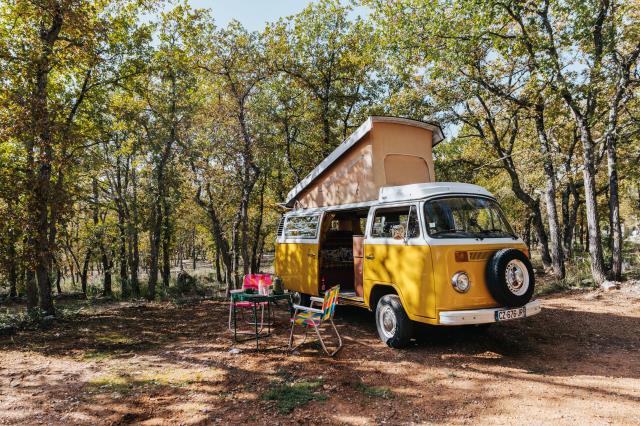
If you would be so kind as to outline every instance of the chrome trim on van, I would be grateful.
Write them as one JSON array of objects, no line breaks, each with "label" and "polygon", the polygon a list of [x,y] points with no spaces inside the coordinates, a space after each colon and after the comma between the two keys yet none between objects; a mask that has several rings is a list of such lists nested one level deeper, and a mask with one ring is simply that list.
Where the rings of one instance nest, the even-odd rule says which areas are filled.
[{"label": "chrome trim on van", "polygon": [[[496,322],[495,318],[496,312],[505,309],[503,306],[499,308],[495,308],[471,310],[449,311],[441,311],[439,314],[439,324],[444,325],[467,325],[491,323]],[[526,318],[537,314],[541,312],[541,300],[533,300],[525,305],[526,311]]]}]

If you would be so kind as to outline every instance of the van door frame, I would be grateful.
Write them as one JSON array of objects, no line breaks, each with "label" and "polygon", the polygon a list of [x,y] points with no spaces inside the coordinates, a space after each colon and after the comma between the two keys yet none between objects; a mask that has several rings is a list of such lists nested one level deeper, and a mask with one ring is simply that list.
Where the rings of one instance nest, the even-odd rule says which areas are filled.
[{"label": "van door frame", "polygon": [[[302,248],[303,253],[301,259],[301,267],[306,264],[306,279],[308,283],[308,287],[309,293],[303,292],[312,296],[319,296],[319,275],[320,273],[319,262],[321,234],[321,229],[325,214],[325,210],[315,210],[311,211],[289,212],[285,214],[285,221],[283,224],[283,234],[277,238],[276,243],[282,245],[294,244],[300,246],[314,245],[313,248],[306,247]],[[286,236],[286,230],[287,222],[293,217],[308,217],[310,216],[318,216],[316,234],[314,238],[295,238]],[[308,264],[310,258],[315,259],[315,276],[311,276]],[[296,291],[300,291],[303,287],[292,290]],[[285,287],[287,287],[287,281],[285,278]],[[303,270],[299,275],[303,276]]]},{"label": "van door frame", "polygon": [[[377,285],[389,286],[393,288],[400,298],[410,318],[418,320],[421,317],[431,318],[424,312],[412,312],[408,309],[406,297],[417,298],[422,298],[423,295],[403,294],[403,283],[397,283],[392,280],[375,280],[367,279],[367,268],[372,266],[369,262],[376,259],[370,259],[371,251],[366,248],[375,245],[398,246],[425,246],[428,252],[428,259],[424,259],[425,263],[429,265],[428,271],[424,271],[425,279],[429,280],[433,291],[433,268],[431,263],[430,246],[427,240],[423,217],[421,213],[422,200],[405,200],[395,202],[376,205],[371,207],[368,217],[364,242],[364,254],[365,260],[363,268],[363,275],[365,303],[369,304],[372,289]],[[418,237],[411,238],[404,240],[398,240],[391,238],[372,238],[371,235],[374,224],[375,216],[378,210],[390,208],[405,207],[411,209],[411,205],[415,208],[420,234]],[[428,311],[435,309],[435,293],[428,296],[433,305]],[[375,306],[369,306],[371,310]],[[424,291],[420,289],[420,294]]]}]

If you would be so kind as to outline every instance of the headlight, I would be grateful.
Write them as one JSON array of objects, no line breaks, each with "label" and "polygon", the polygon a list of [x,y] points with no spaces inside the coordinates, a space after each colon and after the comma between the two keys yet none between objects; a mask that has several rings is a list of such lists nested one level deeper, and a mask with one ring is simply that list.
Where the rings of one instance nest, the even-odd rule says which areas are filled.
[{"label": "headlight", "polygon": [[462,271],[454,274],[452,278],[452,285],[456,291],[461,293],[465,293],[469,290],[470,286],[470,281],[469,277],[467,273]]}]

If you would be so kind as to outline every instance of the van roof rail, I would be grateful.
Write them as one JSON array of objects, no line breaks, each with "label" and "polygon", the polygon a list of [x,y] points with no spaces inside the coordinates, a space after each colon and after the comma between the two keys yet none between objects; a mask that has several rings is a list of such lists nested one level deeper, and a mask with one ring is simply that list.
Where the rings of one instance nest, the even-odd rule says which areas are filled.
[{"label": "van roof rail", "polygon": [[495,198],[488,190],[480,186],[472,184],[452,182],[439,182],[435,183],[427,183],[411,184],[399,186],[385,187],[379,189],[379,202],[385,202],[420,199],[437,195],[458,194],[469,194],[480,195]]}]

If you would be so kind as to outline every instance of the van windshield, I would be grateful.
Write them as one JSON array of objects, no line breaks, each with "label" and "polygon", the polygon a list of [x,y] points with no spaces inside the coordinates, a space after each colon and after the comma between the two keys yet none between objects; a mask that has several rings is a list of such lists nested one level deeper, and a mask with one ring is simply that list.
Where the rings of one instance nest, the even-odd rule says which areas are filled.
[{"label": "van windshield", "polygon": [[469,196],[470,197],[458,197],[440,198],[426,202],[424,206],[425,220],[427,231],[430,237],[437,238],[495,238],[508,237],[517,238],[504,216],[498,204],[494,201],[489,199]]}]

